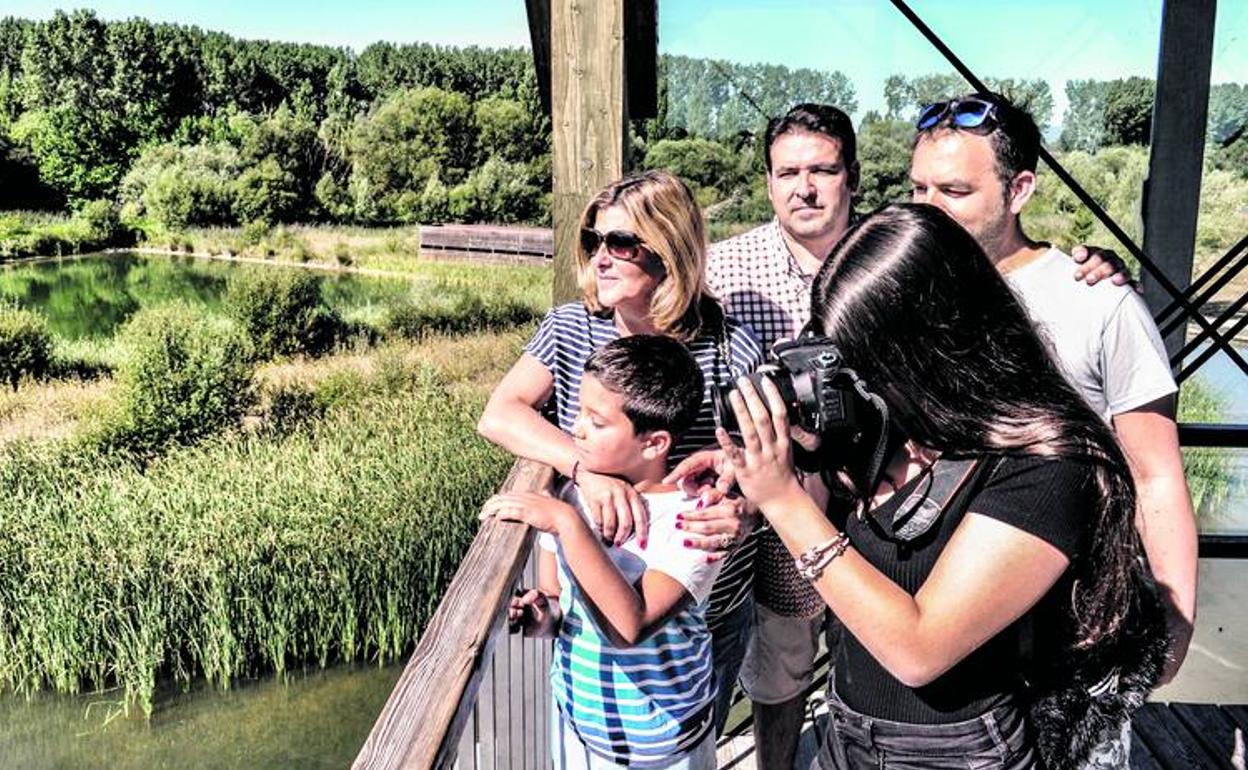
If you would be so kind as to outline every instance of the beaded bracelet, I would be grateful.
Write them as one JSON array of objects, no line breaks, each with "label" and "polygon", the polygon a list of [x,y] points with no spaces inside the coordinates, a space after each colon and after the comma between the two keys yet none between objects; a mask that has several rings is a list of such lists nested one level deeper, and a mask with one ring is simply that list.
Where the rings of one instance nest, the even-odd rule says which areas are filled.
[{"label": "beaded bracelet", "polygon": [[829,564],[834,560],[844,554],[850,545],[848,533],[842,532],[835,537],[824,543],[812,546],[795,559],[795,566],[799,574],[805,579],[812,582],[818,579]]}]

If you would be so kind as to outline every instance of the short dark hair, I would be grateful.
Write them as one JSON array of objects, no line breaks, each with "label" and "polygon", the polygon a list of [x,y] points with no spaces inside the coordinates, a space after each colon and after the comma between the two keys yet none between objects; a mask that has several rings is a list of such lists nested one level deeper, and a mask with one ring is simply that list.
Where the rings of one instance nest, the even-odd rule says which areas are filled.
[{"label": "short dark hair", "polygon": [[773,144],[782,134],[799,131],[820,134],[840,142],[842,160],[846,168],[852,167],[856,161],[856,136],[851,119],[845,112],[831,105],[812,103],[802,103],[791,108],[783,117],[769,119],[765,135],[764,156],[765,168],[769,173],[772,169],[770,151]]},{"label": "short dark hair", "polygon": [[670,337],[655,335],[632,335],[616,339],[594,352],[585,364],[584,372],[595,376],[606,389],[624,398],[624,411],[637,433],[655,430],[665,430],[676,436],[687,430],[698,416],[704,398],[704,377],[694,357],[680,342]]},{"label": "short dark hair", "polygon": [[953,123],[953,115],[948,113],[935,125],[917,132],[914,140],[915,145],[924,137],[938,130],[966,131],[986,136],[990,141],[995,157],[995,170],[1004,187],[1008,189],[1010,181],[1021,171],[1035,171],[1037,167],[1041,137],[1039,129],[1030,113],[1014,104],[1005,96],[992,92],[977,92],[957,97],[957,101],[974,97],[995,105],[995,117],[988,131],[977,129],[962,129]]}]

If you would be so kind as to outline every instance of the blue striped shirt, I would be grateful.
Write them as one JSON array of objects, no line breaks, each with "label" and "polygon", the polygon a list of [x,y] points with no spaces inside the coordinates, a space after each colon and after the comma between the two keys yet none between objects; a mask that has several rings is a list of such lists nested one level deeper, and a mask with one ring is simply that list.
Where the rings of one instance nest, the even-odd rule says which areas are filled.
[{"label": "blue striped shirt", "polygon": [[[571,432],[579,409],[579,391],[585,363],[592,352],[620,336],[612,318],[593,315],[579,301],[552,308],[524,349],[551,372],[554,383],[552,395],[542,410],[544,415],[566,432]],[[710,394],[712,385],[729,385],[739,376],[753,371],[763,360],[762,350],[750,329],[730,317],[726,321],[726,338],[730,362],[723,359],[716,334],[707,333],[686,344],[705,376],[705,389],[702,407],[693,425],[679,439],[668,457],[673,465],[696,450],[715,443],[715,422]],[[756,529],[726,560],[710,598],[706,619],[712,629],[751,594],[753,559],[757,546]]]},{"label": "blue striped shirt", "polygon": [[[619,765],[639,768],[663,766],[698,746],[711,730],[715,691],[710,638],[703,611],[720,565],[707,563],[701,552],[682,547],[682,532],[675,527],[675,516],[690,504],[680,491],[645,495],[651,518],[651,541],[643,551],[634,540],[606,552],[628,582],[635,585],[646,571],[658,570],[683,585],[693,599],[648,638],[630,647],[613,646],[599,628],[570,572],[557,539],[545,534],[539,542],[544,549],[556,551],[559,566],[560,600],[564,618],[554,648],[550,674],[553,695],[563,716],[588,750]],[[584,514],[584,505],[570,483],[562,496]]]}]

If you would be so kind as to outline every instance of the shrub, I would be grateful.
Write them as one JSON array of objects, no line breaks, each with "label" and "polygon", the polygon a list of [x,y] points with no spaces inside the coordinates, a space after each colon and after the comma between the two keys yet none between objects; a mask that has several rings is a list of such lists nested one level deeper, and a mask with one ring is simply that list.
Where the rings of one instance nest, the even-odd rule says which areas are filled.
[{"label": "shrub", "polygon": [[174,445],[186,445],[236,424],[252,400],[252,372],[246,341],[232,324],[207,322],[192,305],[176,302],[140,310],[120,332],[121,343],[128,352],[116,370],[119,398],[113,411],[105,414],[98,431],[88,434],[88,441],[108,451],[118,451],[147,460]]},{"label": "shrub", "polygon": [[231,277],[226,293],[225,306],[228,313],[237,320],[251,342],[254,353],[260,359],[301,353],[315,355],[325,352],[332,346],[341,324],[338,314],[326,305],[321,295],[321,279],[302,270],[239,271]]},{"label": "shrub", "polygon": [[38,314],[9,303],[0,303],[0,378],[15,389],[23,377],[42,377],[47,373],[51,358],[52,341],[45,320]]}]

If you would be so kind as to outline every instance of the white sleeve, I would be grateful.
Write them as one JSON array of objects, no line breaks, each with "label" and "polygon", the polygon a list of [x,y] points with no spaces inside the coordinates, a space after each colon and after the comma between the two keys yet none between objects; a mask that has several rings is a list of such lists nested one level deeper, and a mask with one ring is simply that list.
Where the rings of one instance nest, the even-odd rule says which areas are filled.
[{"label": "white sleeve", "polygon": [[1112,416],[1136,409],[1152,401],[1177,391],[1161,336],[1142,298],[1130,290],[1108,319],[1102,337],[1101,363],[1104,380],[1104,392],[1106,404]]},{"label": "white sleeve", "polygon": [[653,521],[647,548],[644,552],[647,569],[661,572],[680,583],[699,605],[707,600],[723,562],[707,563],[707,552],[684,546],[685,533],[674,528],[674,519],[665,516],[660,522]]}]

